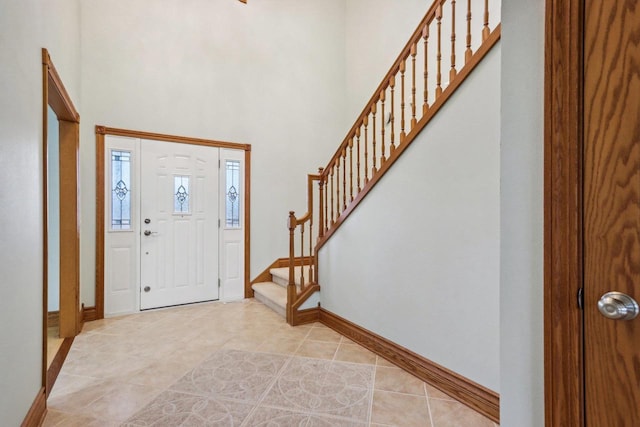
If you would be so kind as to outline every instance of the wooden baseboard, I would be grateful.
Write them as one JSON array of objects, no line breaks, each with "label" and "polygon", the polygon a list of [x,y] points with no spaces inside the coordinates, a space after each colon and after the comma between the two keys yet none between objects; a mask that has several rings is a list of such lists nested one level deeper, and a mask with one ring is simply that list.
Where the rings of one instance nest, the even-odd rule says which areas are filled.
[{"label": "wooden baseboard", "polygon": [[320,311],[318,307],[313,308],[304,310],[294,310],[294,315],[293,326],[301,325],[315,322],[319,321]]},{"label": "wooden baseboard", "polygon": [[50,327],[54,327],[59,325],[59,311],[49,311],[47,314],[47,326]]},{"label": "wooden baseboard", "polygon": [[499,395],[492,391],[411,351],[322,308],[319,308],[319,321],[329,327],[400,367],[409,373],[426,382],[478,412],[486,416],[495,422],[499,422]]},{"label": "wooden baseboard", "polygon": [[36,427],[41,426],[44,420],[46,413],[46,396],[45,389],[43,386],[39,391],[33,402],[20,427]]},{"label": "wooden baseboard", "polygon": [[57,352],[51,364],[47,370],[46,389],[46,397],[50,394],[52,388],[62,368],[64,362],[73,342],[74,338],[72,337],[70,338],[65,338]]},{"label": "wooden baseboard", "polygon": [[82,311],[82,319],[83,323],[85,322],[98,320],[98,318],[97,311],[95,306],[87,307],[83,306]]}]

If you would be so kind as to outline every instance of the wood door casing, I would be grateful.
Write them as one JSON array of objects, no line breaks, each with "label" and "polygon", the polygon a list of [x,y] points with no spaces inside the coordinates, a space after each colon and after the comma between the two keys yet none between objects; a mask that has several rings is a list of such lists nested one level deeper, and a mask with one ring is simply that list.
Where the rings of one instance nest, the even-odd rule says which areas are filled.
[{"label": "wood door casing", "polygon": [[601,1],[587,0],[585,4],[584,75],[584,253],[585,400],[586,425],[591,426],[635,426],[640,420],[640,317],[633,320],[609,320],[599,313],[596,303],[605,292],[621,291],[640,301],[640,27],[640,5],[634,1]]}]

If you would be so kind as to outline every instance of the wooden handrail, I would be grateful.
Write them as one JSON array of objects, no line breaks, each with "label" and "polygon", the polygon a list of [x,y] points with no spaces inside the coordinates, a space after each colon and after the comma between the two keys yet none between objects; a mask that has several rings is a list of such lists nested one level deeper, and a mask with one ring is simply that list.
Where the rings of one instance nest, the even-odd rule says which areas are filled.
[{"label": "wooden handrail", "polygon": [[397,58],[376,89],[352,127],[348,132],[345,138],[329,161],[328,165],[332,164],[340,154],[342,149],[346,145],[349,138],[355,136],[356,129],[359,128],[365,116],[368,116],[371,111],[372,106],[377,103],[380,93],[385,87],[391,77],[397,75],[400,68],[400,63],[407,59],[411,54],[412,45],[422,37],[423,28],[432,22],[435,17],[435,13],[438,5],[445,2],[447,0],[436,0],[431,6],[422,20]]},{"label": "wooden handrail", "polygon": [[[501,28],[499,23],[490,28],[489,0],[435,0],[402,50],[325,167],[307,177],[307,212],[297,219],[294,212],[289,212],[290,254],[287,318],[290,324],[296,316],[294,312],[318,285],[318,273],[316,253],[405,150],[500,38]],[[472,6],[474,2],[482,3],[482,20],[478,34],[472,34]],[[456,7],[465,13],[461,28],[456,28]],[[318,184],[318,212],[314,213],[314,186]],[[294,259],[302,259],[300,277],[296,277]],[[296,232],[300,240],[300,252],[296,254]],[[314,231],[314,214],[319,219]],[[430,81],[430,71],[436,75]],[[430,34],[436,39],[430,43]],[[451,50],[443,53],[443,48]],[[400,104],[400,113],[396,111]]]}]

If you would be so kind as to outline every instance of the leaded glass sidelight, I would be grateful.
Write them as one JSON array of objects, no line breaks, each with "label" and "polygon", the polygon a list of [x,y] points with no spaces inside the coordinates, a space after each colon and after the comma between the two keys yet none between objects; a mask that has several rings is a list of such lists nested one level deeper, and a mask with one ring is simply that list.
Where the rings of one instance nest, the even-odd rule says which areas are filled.
[{"label": "leaded glass sidelight", "polygon": [[190,192],[189,184],[190,176],[178,176],[174,176],[174,213],[181,214],[188,214],[190,211]]},{"label": "leaded glass sidelight", "polygon": [[111,230],[131,230],[131,152],[127,151],[121,151],[111,150],[111,191],[112,195],[111,206]]},{"label": "leaded glass sidelight", "polygon": [[226,195],[225,199],[226,203],[225,210],[225,225],[229,228],[240,228],[240,195],[239,191],[240,187],[240,161],[234,160],[226,160],[225,166],[226,174]]}]

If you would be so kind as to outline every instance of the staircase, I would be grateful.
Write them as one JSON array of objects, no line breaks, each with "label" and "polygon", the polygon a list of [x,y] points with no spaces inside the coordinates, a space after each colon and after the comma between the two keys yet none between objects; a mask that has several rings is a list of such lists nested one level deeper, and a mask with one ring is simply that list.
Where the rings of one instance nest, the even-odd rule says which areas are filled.
[{"label": "staircase", "polygon": [[499,0],[435,0],[401,52],[326,166],[319,168],[318,173],[307,175],[307,212],[300,216],[290,211],[288,218],[289,240],[289,256],[278,260],[251,282],[255,297],[285,317],[287,322],[292,325],[316,321],[320,311],[314,307],[303,310],[305,301],[320,289],[316,254],[400,157],[498,41],[501,35],[500,22],[491,22],[490,5],[499,4]]},{"label": "staircase", "polygon": [[[269,281],[253,283],[252,287],[255,299],[269,307],[284,318],[286,318],[287,294],[287,289],[289,281],[289,267],[269,268],[269,273],[271,277]],[[302,267],[299,266],[294,268],[295,277],[300,277]],[[301,283],[299,279],[296,280],[296,288],[299,289]]]}]

